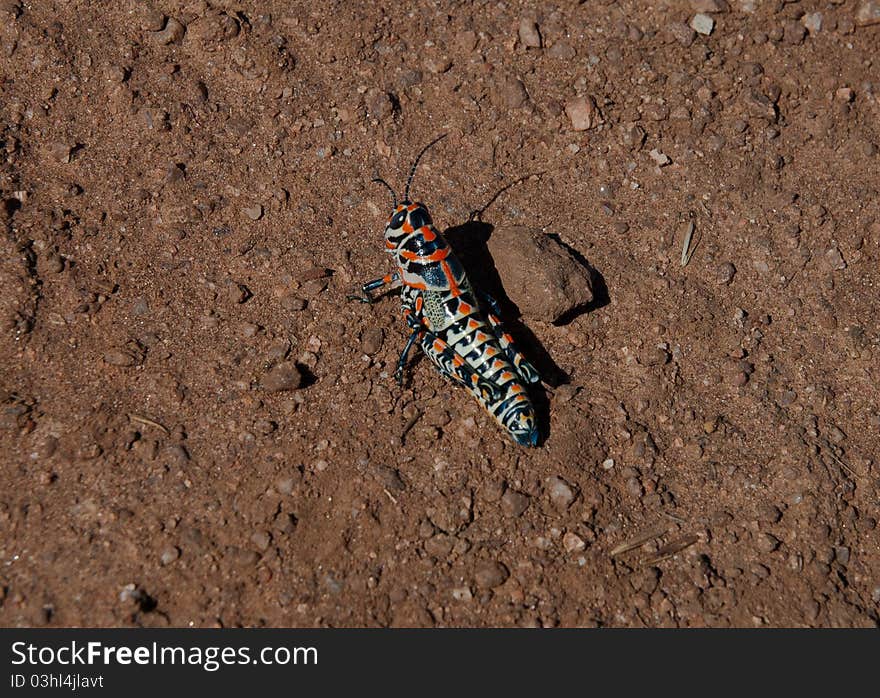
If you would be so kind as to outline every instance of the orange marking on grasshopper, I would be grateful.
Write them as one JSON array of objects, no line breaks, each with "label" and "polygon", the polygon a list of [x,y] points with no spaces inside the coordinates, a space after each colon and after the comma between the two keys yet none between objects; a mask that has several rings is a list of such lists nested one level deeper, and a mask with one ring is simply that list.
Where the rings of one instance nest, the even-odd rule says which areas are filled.
[{"label": "orange marking on grasshopper", "polygon": [[456,297],[461,295],[461,292],[457,282],[454,277],[448,263],[445,261],[441,261],[441,266],[443,270],[450,287],[450,292],[452,296]]}]

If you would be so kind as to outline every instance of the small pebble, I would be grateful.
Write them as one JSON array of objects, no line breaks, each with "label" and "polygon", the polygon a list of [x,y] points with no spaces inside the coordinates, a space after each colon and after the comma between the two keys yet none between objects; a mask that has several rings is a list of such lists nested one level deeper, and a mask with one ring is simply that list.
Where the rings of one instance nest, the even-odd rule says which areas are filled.
[{"label": "small pebble", "polygon": [[155,8],[149,3],[143,3],[139,24],[140,28],[145,31],[156,32],[160,31],[165,25],[165,15]]},{"label": "small pebble", "polygon": [[402,478],[400,473],[397,469],[387,465],[382,464],[375,466],[374,471],[377,478],[384,488],[393,492],[400,492],[404,490],[406,486]]},{"label": "small pebble", "polygon": [[592,270],[554,237],[541,230],[515,226],[498,226],[489,239],[488,247],[509,298],[518,306],[523,316],[536,318],[544,322],[555,322],[572,310],[584,306],[593,300]]},{"label": "small pebble", "polygon": [[554,399],[560,403],[565,403],[571,401],[576,395],[578,391],[577,387],[570,384],[563,384],[556,389]]},{"label": "small pebble", "polygon": [[633,150],[637,150],[641,148],[646,139],[646,131],[638,124],[631,123],[622,125],[621,132],[621,140],[624,146]]},{"label": "small pebble", "polygon": [[690,461],[697,461],[703,456],[703,449],[697,442],[691,442],[686,445],[683,452],[686,459]]},{"label": "small pebble", "polygon": [[695,12],[702,13],[716,13],[724,11],[727,7],[727,6],[718,0],[690,0],[691,9]]},{"label": "small pebble", "polygon": [[302,374],[293,362],[288,361],[280,363],[263,376],[261,383],[264,389],[271,392],[278,392],[294,390],[302,386],[303,379]]},{"label": "small pebble", "polygon": [[585,550],[585,543],[583,539],[571,532],[567,532],[563,537],[563,547],[568,553],[579,552]]},{"label": "small pebble", "polygon": [[269,534],[264,531],[257,531],[251,535],[251,540],[260,551],[264,551],[268,549],[271,539]]},{"label": "small pebble", "polygon": [[859,26],[867,26],[875,24],[880,24],[880,0],[864,0],[859,6],[855,16],[855,24]]},{"label": "small pebble", "polygon": [[649,153],[650,157],[655,163],[658,167],[662,167],[668,165],[671,161],[669,157],[665,154],[661,152],[656,149],[652,149]]},{"label": "small pebble", "polygon": [[262,217],[263,213],[263,208],[261,204],[256,204],[251,207],[246,207],[242,209],[242,213],[249,219],[254,221],[258,220]]},{"label": "small pebble", "polygon": [[533,19],[527,18],[522,18],[519,25],[519,37],[524,46],[531,48],[541,48],[542,44],[541,36],[539,32],[537,23]]},{"label": "small pebble", "polygon": [[501,498],[501,508],[504,514],[510,517],[518,517],[523,514],[528,507],[530,502],[529,496],[516,491],[508,489]]},{"label": "small pebble", "polygon": [[465,586],[466,587],[461,587],[452,589],[451,593],[453,598],[458,601],[467,602],[471,601],[473,598],[470,588]]},{"label": "small pebble", "polygon": [[710,35],[714,28],[715,20],[710,16],[703,13],[699,13],[694,16],[690,24],[691,28],[698,33],[704,35]]},{"label": "small pebble", "polygon": [[780,541],[773,535],[766,533],[757,534],[756,541],[758,549],[765,553],[769,553],[775,551],[780,545]]},{"label": "small pebble", "polygon": [[59,255],[55,254],[52,254],[47,257],[47,266],[49,270],[54,273],[59,273],[63,272],[65,267],[63,258]]},{"label": "small pebble", "polygon": [[627,479],[625,485],[628,492],[635,497],[640,497],[644,492],[642,485],[638,478],[632,477]]},{"label": "small pebble", "polygon": [[277,429],[277,424],[271,420],[263,419],[259,419],[254,422],[254,430],[261,435],[269,435]]},{"label": "small pebble", "polygon": [[563,478],[554,475],[547,480],[547,490],[551,501],[557,509],[563,510],[568,508],[574,502],[576,495],[576,491]]},{"label": "small pebble", "polygon": [[723,285],[729,285],[733,280],[736,273],[736,268],[732,263],[726,262],[718,266],[716,270],[716,283]]},{"label": "small pebble", "polygon": [[672,22],[667,28],[672,37],[681,45],[685,47],[689,47],[693,44],[696,35],[693,29],[688,25],[682,22]]},{"label": "small pebble", "polygon": [[477,586],[483,589],[490,589],[498,587],[506,581],[509,576],[509,572],[503,564],[496,561],[484,561],[477,565],[474,576]]},{"label": "small pebble", "polygon": [[666,350],[660,347],[651,347],[639,354],[639,361],[642,365],[651,366],[662,366],[669,362],[670,356]]},{"label": "small pebble", "polygon": [[497,502],[502,496],[506,488],[506,484],[504,480],[499,478],[488,481],[482,490],[482,497],[488,502]]},{"label": "small pebble", "polygon": [[66,143],[58,142],[51,142],[47,148],[49,153],[57,162],[66,164],[70,162],[72,147]]},{"label": "small pebble", "polygon": [[139,364],[137,357],[128,352],[114,349],[109,351],[104,354],[103,359],[105,363],[115,366],[124,367],[129,367]]},{"label": "small pebble", "polygon": [[383,342],[384,334],[381,327],[372,327],[365,330],[361,336],[361,349],[363,353],[371,356],[377,353],[381,348]]},{"label": "small pebble", "polygon": [[573,46],[567,42],[563,41],[557,41],[550,46],[547,53],[552,58],[562,60],[571,60],[575,58],[577,54]]},{"label": "small pebble", "polygon": [[847,265],[838,247],[833,247],[828,249],[825,255],[825,264],[832,270],[838,271],[845,269]]},{"label": "small pebble", "polygon": [[828,437],[833,443],[837,444],[841,444],[845,441],[846,437],[845,433],[841,429],[834,425],[828,432]]},{"label": "small pebble", "polygon": [[456,540],[450,535],[443,533],[439,533],[425,540],[424,547],[426,552],[434,558],[443,559],[449,556],[453,549]]},{"label": "small pebble", "polygon": [[257,335],[260,330],[260,326],[256,324],[247,322],[242,324],[240,329],[241,333],[244,338],[252,338]]},{"label": "small pebble", "polygon": [[818,12],[805,14],[800,20],[809,33],[814,35],[820,32],[822,27],[822,13]]},{"label": "small pebble", "polygon": [[793,20],[789,20],[784,23],[783,28],[783,43],[790,45],[797,45],[802,43],[806,37],[807,31],[806,27],[800,22]]},{"label": "small pebble", "polygon": [[157,44],[164,45],[179,42],[184,36],[186,29],[184,25],[174,18],[169,18],[165,26],[161,31],[153,32],[152,37]]},{"label": "small pebble", "polygon": [[732,384],[736,387],[743,387],[748,383],[749,377],[747,373],[741,371],[734,374],[732,378]]},{"label": "small pebble", "polygon": [[522,81],[517,78],[511,77],[504,80],[499,89],[498,94],[504,105],[511,109],[522,108],[528,102],[529,96]]},{"label": "small pebble", "polygon": [[282,307],[287,310],[294,311],[300,311],[306,308],[307,304],[307,301],[292,293],[288,293],[281,297],[280,302]]},{"label": "small pebble", "polygon": [[464,52],[469,52],[474,50],[478,43],[479,38],[474,31],[467,30],[459,33],[456,37],[456,42],[459,49]]},{"label": "small pebble", "polygon": [[595,101],[592,97],[588,96],[578,97],[567,102],[565,106],[565,110],[575,131],[584,131],[596,127],[600,122],[600,118]]},{"label": "small pebble", "polygon": [[719,528],[730,524],[735,518],[729,513],[722,510],[717,510],[710,517],[710,523],[714,526]]},{"label": "small pebble", "polygon": [[180,556],[180,552],[178,548],[174,546],[167,546],[162,551],[160,555],[160,561],[163,566],[168,565],[177,560]]},{"label": "small pebble", "polygon": [[773,524],[779,522],[782,517],[782,512],[777,506],[770,504],[763,504],[758,507],[757,514],[757,520],[762,523]]},{"label": "small pebble", "polygon": [[183,445],[177,444],[172,444],[165,450],[171,463],[178,468],[182,468],[186,466],[190,459],[189,453]]},{"label": "small pebble", "polygon": [[149,304],[145,297],[140,296],[134,299],[131,310],[132,315],[139,317],[146,316],[149,312]]},{"label": "small pebble", "polygon": [[390,94],[384,91],[377,91],[367,96],[366,105],[370,115],[381,122],[391,117],[395,110],[395,102]]},{"label": "small pebble", "polygon": [[447,72],[452,66],[452,62],[448,57],[442,56],[430,56],[424,60],[424,67],[430,72],[434,74],[441,74]]},{"label": "small pebble", "polygon": [[288,497],[293,491],[295,486],[295,479],[291,477],[283,477],[278,480],[275,485],[276,490],[281,494]]},{"label": "small pebble", "polygon": [[230,301],[231,302],[237,304],[243,304],[252,297],[250,290],[243,284],[232,282],[227,287],[227,295]]}]

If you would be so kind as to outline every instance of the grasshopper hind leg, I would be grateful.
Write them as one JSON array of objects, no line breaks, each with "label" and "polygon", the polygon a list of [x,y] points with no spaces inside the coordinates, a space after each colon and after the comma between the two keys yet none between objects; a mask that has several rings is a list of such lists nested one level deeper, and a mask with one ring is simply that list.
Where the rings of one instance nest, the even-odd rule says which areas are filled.
[{"label": "grasshopper hind leg", "polygon": [[501,387],[477,373],[466,361],[462,355],[435,334],[427,330],[423,332],[422,345],[423,351],[438,367],[443,374],[467,388],[478,393],[483,400],[490,402],[502,399],[503,391]]},{"label": "grasshopper hind leg", "polygon": [[515,344],[513,339],[505,330],[499,318],[500,312],[498,302],[487,294],[481,292],[480,296],[485,300],[491,311],[485,314],[493,332],[511,363],[525,383],[534,384],[540,382],[541,378],[539,373],[534,367],[523,355]]}]

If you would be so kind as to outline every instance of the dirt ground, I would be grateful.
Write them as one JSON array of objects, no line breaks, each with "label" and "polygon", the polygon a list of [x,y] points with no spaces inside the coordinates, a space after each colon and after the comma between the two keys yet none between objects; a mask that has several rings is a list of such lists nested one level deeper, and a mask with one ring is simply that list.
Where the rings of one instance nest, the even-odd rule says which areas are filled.
[{"label": "dirt ground", "polygon": [[[876,626],[880,620],[878,324],[880,313],[880,7],[861,0],[743,0],[456,3],[286,2],[112,2],[0,0],[0,101],[2,136],[0,268],[0,624],[7,626]],[[426,155],[413,188],[442,230],[462,225],[479,208],[487,231],[517,224],[554,233],[596,269],[597,300],[559,325],[538,317],[506,317],[549,384],[535,393],[544,436],[536,450],[514,445],[466,392],[450,384],[425,360],[414,361],[402,390],[390,376],[407,333],[394,294],[370,306],[346,302],[346,294],[391,268],[381,240],[391,197],[369,179],[379,173],[400,189],[418,149],[443,132],[450,134]],[[693,222],[690,263],[682,266],[682,247]]]}]

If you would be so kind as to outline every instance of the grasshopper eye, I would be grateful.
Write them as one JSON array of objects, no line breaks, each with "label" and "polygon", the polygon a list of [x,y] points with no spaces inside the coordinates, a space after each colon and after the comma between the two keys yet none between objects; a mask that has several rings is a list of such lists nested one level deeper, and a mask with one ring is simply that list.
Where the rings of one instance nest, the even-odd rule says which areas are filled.
[{"label": "grasshopper eye", "polygon": [[410,222],[413,228],[417,230],[422,227],[431,224],[431,218],[427,211],[424,207],[420,207],[410,213]]},{"label": "grasshopper eye", "polygon": [[403,224],[406,219],[407,212],[408,211],[404,210],[397,213],[391,220],[388,227],[395,229],[401,228]]}]

